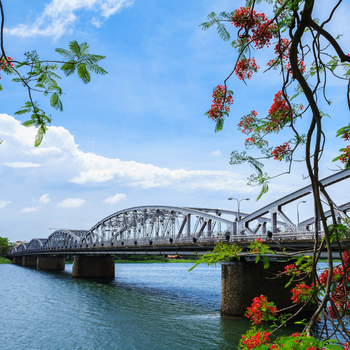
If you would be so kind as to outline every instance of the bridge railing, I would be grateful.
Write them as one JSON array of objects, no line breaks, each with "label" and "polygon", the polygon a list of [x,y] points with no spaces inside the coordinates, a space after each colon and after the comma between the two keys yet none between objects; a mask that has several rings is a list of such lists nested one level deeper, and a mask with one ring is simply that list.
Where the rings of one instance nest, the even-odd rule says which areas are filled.
[{"label": "bridge railing", "polygon": [[[176,238],[172,237],[162,238],[131,239],[102,242],[88,243],[75,242],[73,243],[60,243],[57,245],[50,247],[40,247],[37,249],[27,251],[46,251],[69,250],[89,248],[125,247],[158,246],[158,245],[171,246],[179,246],[188,245],[196,247],[196,246],[214,244],[219,242],[242,243],[251,242],[260,239],[263,241],[275,241],[312,240],[316,237],[314,232],[307,231],[305,232],[288,232],[273,234],[273,236],[269,238],[266,234],[244,235],[221,235],[209,237],[196,237]],[[323,237],[325,233],[321,232],[319,234],[319,238]]]}]

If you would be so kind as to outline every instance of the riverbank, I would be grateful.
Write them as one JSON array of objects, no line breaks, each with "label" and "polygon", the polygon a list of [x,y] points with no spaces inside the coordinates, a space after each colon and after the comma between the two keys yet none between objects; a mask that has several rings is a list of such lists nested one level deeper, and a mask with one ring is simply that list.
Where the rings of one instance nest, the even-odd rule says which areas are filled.
[{"label": "riverbank", "polygon": [[9,264],[10,263],[11,265],[12,261],[3,257],[0,257],[0,264]]}]

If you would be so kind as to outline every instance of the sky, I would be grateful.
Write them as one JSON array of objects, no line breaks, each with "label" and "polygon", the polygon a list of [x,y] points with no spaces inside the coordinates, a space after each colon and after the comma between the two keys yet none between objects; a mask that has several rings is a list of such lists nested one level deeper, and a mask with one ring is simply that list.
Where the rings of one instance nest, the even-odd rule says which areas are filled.
[{"label": "sky", "polygon": [[[3,4],[5,13],[5,29],[4,44],[7,55],[21,61],[25,52],[36,50],[42,59],[59,59],[54,48],[68,48],[69,41],[88,42],[91,53],[107,56],[100,64],[109,74],[104,76],[92,75],[91,84],[85,85],[75,76],[61,79],[60,83],[65,95],[62,99],[64,111],[58,112],[50,108],[48,101],[40,95],[34,96],[42,108],[52,115],[53,121],[40,147],[34,148],[35,130],[21,126],[27,115],[14,115],[28,98],[24,89],[2,74],[1,79],[3,90],[0,94],[0,137],[3,141],[0,147],[0,235],[12,241],[45,238],[56,229],[88,229],[108,215],[123,209],[144,205],[160,205],[215,208],[237,210],[236,201],[227,201],[228,197],[251,199],[241,203],[241,212],[252,212],[285,195],[309,184],[304,163],[296,163],[291,174],[271,180],[269,192],[260,200],[255,201],[260,189],[247,185],[247,178],[253,171],[248,165],[229,165],[230,153],[234,150],[243,150],[245,137],[236,127],[240,118],[252,110],[266,114],[280,85],[280,76],[275,72],[262,74],[263,68],[246,85],[234,76],[227,85],[234,91],[234,103],[223,131],[214,134],[214,123],[203,114],[210,108],[213,88],[222,83],[233,68],[237,55],[227,42],[221,40],[214,29],[203,32],[199,26],[210,12],[230,11],[244,5],[244,1],[210,0],[147,0],[4,0]],[[329,176],[337,166],[331,162],[345,142],[334,137],[337,129],[350,121],[345,98],[346,87],[343,83],[330,79],[328,92],[333,103],[330,107],[320,101],[323,110],[332,116],[325,121],[327,136],[326,150],[322,161],[321,176]],[[335,19],[327,28],[332,34],[349,33],[350,4],[343,4],[335,15]],[[333,200],[340,205],[349,201],[350,187],[347,180],[330,189]],[[275,175],[287,170],[287,163],[270,160],[265,167],[270,175]],[[317,0],[317,15],[321,20],[325,18],[332,0]],[[301,221],[312,216],[312,198],[306,198],[307,204],[299,205]],[[295,222],[297,202],[285,207],[286,214]],[[260,53],[258,65],[263,67],[270,58],[269,51]],[[272,144],[278,146],[285,141],[286,135],[277,135]],[[302,130],[307,128],[309,120],[307,114],[299,124]],[[349,42],[345,35],[339,41],[346,47]]]}]

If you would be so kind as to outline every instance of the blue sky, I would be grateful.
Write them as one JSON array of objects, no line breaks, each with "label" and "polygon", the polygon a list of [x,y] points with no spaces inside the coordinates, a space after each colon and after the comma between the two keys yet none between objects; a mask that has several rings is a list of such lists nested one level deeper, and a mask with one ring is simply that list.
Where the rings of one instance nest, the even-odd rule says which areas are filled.
[{"label": "blue sky", "polygon": [[[52,114],[53,122],[41,146],[37,149],[33,147],[35,131],[21,126],[26,117],[14,114],[27,99],[26,91],[3,75],[1,81],[4,89],[0,96],[0,137],[4,140],[0,147],[0,172],[1,186],[0,199],[1,235],[13,241],[49,236],[50,228],[88,229],[104,217],[124,208],[149,204],[236,209],[235,203],[227,201],[228,197],[251,197],[251,201],[242,203],[242,211],[250,212],[309,183],[301,177],[307,173],[303,164],[297,164],[292,175],[281,177],[271,183],[270,190],[259,202],[255,201],[259,189],[246,185],[246,179],[252,170],[247,166],[230,166],[229,159],[230,151],[243,149],[244,136],[236,128],[239,118],[254,109],[259,113],[266,113],[280,84],[278,74],[256,74],[246,87],[239,79],[232,78],[228,87],[234,91],[234,102],[231,113],[222,132],[214,134],[214,123],[203,114],[210,108],[213,87],[222,83],[234,65],[236,56],[229,44],[222,41],[213,29],[204,33],[199,27],[211,11],[231,10],[244,5],[244,1],[225,1],[97,0],[14,0],[4,2],[6,19],[5,47],[8,55],[21,60],[24,52],[36,49],[42,59],[59,59],[53,50],[57,47],[67,48],[69,41],[88,42],[90,51],[108,57],[100,64],[110,73],[105,76],[92,76],[92,83],[86,86],[76,77],[62,80],[64,112],[60,113],[50,109],[46,100],[37,95],[40,105]],[[327,177],[336,166],[330,162],[344,142],[334,138],[336,130],[349,122],[344,86],[330,79],[329,93],[334,104],[322,107],[333,117],[326,121],[327,143],[322,172]],[[334,23],[328,28],[333,34],[349,32],[349,4],[338,10]],[[332,188],[334,202],[342,204],[349,200],[349,185]],[[272,161],[267,164],[269,173],[276,174],[286,169],[286,164]],[[331,1],[319,0],[318,15],[322,20]],[[302,220],[312,215],[311,198],[300,215]],[[292,220],[296,218],[296,202],[285,209]],[[259,65],[270,59],[267,52],[262,54]],[[286,138],[281,135],[276,138],[275,145],[280,145]],[[300,127],[307,129],[308,120],[306,115]],[[344,45],[348,45],[346,34],[341,40]]]}]

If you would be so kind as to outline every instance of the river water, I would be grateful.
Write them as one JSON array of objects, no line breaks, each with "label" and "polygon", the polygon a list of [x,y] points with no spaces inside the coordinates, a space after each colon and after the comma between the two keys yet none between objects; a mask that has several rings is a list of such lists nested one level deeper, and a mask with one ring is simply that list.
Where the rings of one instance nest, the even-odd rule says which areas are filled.
[{"label": "river water", "polygon": [[62,272],[47,272],[10,264],[0,264],[0,314],[1,318],[0,335],[0,349],[119,349],[123,350],[210,349],[237,349],[237,344],[242,334],[251,325],[247,320],[224,318],[220,318],[220,297],[221,269],[207,266],[198,266],[195,270],[188,272],[192,264],[168,263],[143,264],[116,264],[116,279],[75,279],[71,278],[72,264],[66,264],[66,270]]}]

